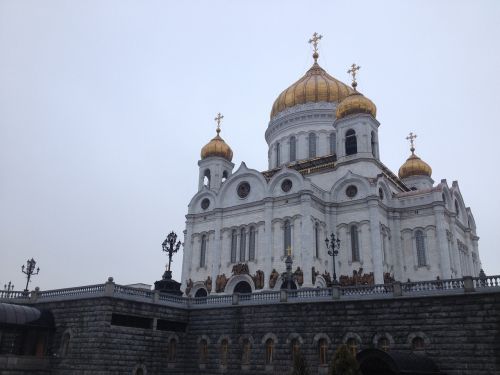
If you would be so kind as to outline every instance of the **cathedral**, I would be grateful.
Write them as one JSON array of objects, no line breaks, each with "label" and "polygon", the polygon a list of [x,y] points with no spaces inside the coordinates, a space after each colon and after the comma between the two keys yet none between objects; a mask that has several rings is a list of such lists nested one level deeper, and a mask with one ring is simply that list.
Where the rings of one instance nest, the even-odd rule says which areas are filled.
[{"label": "cathedral", "polygon": [[[329,286],[338,279],[341,285],[370,285],[398,281],[412,281],[460,278],[464,276],[478,276],[481,268],[475,222],[471,210],[464,201],[456,180],[451,185],[443,178],[438,184],[432,179],[432,168],[415,153],[415,134],[409,133],[410,154],[396,175],[381,161],[375,103],[358,91],[356,77],[359,67],[353,64],[347,72],[353,77],[350,86],[329,75],[319,64],[318,42],[322,37],[315,33],[310,41],[313,47],[313,65],[301,78],[279,94],[273,104],[265,136],[268,147],[268,171],[257,171],[242,163],[237,169],[232,162],[233,151],[220,135],[221,114],[216,117],[216,136],[201,149],[198,190],[189,203],[186,223],[182,275],[182,288],[187,296],[204,296],[215,293],[226,294],[265,291],[283,287],[286,258],[291,258],[294,278],[292,288],[313,288]],[[338,245],[336,257],[330,256],[333,242]],[[327,237],[335,240],[326,245]]]}]

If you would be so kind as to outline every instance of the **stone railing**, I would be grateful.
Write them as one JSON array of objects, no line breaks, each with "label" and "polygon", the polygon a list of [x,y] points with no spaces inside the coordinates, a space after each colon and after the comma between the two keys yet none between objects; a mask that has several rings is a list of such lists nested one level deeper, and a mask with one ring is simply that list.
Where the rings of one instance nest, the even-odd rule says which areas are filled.
[{"label": "stone railing", "polygon": [[500,293],[500,276],[474,277],[469,276],[459,279],[439,280],[371,285],[363,285],[343,287],[338,285],[328,288],[303,288],[296,290],[262,291],[250,294],[220,294],[197,298],[171,295],[151,290],[136,288],[115,284],[110,277],[107,283],[80,287],[41,291],[37,288],[32,292],[16,291],[0,291],[0,302],[27,304],[80,299],[109,297],[165,305],[182,308],[204,308],[221,306],[271,304],[289,302],[308,302],[338,300],[372,299],[420,296],[494,291]]}]

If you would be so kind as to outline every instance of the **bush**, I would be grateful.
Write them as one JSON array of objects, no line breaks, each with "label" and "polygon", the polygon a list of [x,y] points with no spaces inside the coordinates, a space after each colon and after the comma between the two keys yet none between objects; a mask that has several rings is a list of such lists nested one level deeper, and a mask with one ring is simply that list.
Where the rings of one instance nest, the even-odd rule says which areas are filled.
[{"label": "bush", "polygon": [[299,352],[294,357],[293,365],[293,369],[291,373],[291,375],[310,375],[306,360],[305,359],[303,355]]},{"label": "bush", "polygon": [[331,366],[330,375],[360,375],[359,365],[354,355],[348,347],[344,344],[337,348],[333,358]]}]

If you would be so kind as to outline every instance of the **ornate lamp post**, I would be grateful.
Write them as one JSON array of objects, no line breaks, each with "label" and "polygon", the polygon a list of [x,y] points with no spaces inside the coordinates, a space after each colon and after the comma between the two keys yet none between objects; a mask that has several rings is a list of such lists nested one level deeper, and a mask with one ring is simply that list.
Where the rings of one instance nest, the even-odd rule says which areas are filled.
[{"label": "ornate lamp post", "polygon": [[14,290],[14,286],[11,282],[10,280],[8,284],[4,284],[4,291],[6,291],[8,293]]},{"label": "ornate lamp post", "polygon": [[328,250],[328,254],[333,257],[333,277],[332,281],[333,285],[337,285],[338,284],[336,276],[335,257],[338,255],[340,247],[340,239],[336,238],[336,236],[332,232],[329,240],[328,236],[325,240],[326,246]]},{"label": "ornate lamp post", "polygon": [[177,241],[177,234],[174,232],[172,230],[162,244],[162,250],[167,253],[169,258],[168,265],[164,274],[162,278],[165,279],[172,279],[171,265],[172,261],[173,254],[177,253],[179,250],[181,245],[181,241]]},{"label": "ornate lamp post", "polygon": [[285,261],[286,267],[286,272],[283,273],[281,277],[286,289],[291,289],[294,281],[295,276],[292,272],[292,268],[293,262],[291,255],[291,247],[288,247],[287,252],[287,256]]},{"label": "ornate lamp post", "polygon": [[39,266],[35,271],[36,261],[32,258],[29,260],[27,260],[27,263],[26,268],[23,264],[22,268],[22,272],[27,275],[27,280],[26,287],[24,291],[24,292],[28,292],[28,285],[30,281],[31,277],[38,274],[40,270]]}]

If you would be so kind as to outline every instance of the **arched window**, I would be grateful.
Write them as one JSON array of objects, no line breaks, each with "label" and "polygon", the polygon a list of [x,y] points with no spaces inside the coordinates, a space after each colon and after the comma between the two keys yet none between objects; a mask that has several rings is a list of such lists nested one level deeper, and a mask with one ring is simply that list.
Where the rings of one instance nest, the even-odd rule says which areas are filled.
[{"label": "arched window", "polygon": [[350,155],[358,153],[357,152],[357,143],[356,134],[354,130],[351,129],[346,132],[345,147],[345,149],[346,155]]},{"label": "arched window", "polygon": [[288,254],[288,249],[291,248],[291,228],[290,221],[288,220],[286,220],[284,224],[284,255],[287,256]]},{"label": "arched window", "polygon": [[358,227],[354,225],[350,227],[351,253],[352,251],[352,262],[356,262],[360,261],[359,242],[358,231]]},{"label": "arched window", "polygon": [[231,261],[232,263],[236,263],[237,244],[237,231],[235,230],[233,230],[231,236]]},{"label": "arched window", "polygon": [[319,258],[319,241],[320,243],[319,236],[319,222],[318,224],[316,221],[314,230],[315,236],[315,257],[318,258]]},{"label": "arched window", "polygon": [[168,361],[171,362],[175,362],[177,357],[177,341],[173,338],[171,338],[169,342],[168,353]]},{"label": "arched window", "polygon": [[423,338],[418,336],[416,337],[414,337],[411,343],[412,350],[417,351],[424,350],[425,348],[425,343]]},{"label": "arched window", "polygon": [[371,133],[371,148],[372,154],[375,158],[376,156],[376,138],[375,133],[373,130]]},{"label": "arched window", "polygon": [[359,345],[358,341],[354,338],[349,338],[346,343],[347,346],[354,356],[357,354]]},{"label": "arched window", "polygon": [[296,138],[295,136],[291,136],[289,141],[290,145],[289,151],[290,151],[289,157],[290,161],[291,162],[296,161]]},{"label": "arched window", "polygon": [[221,342],[220,351],[220,365],[223,366],[227,366],[228,360],[228,341],[227,339],[223,339]]},{"label": "arched window", "polygon": [[200,341],[199,348],[199,361],[202,365],[203,364],[207,363],[208,357],[208,345],[207,340],[203,339]]},{"label": "arched window", "polygon": [[300,353],[300,343],[298,338],[294,338],[291,343],[291,349],[292,357],[292,361],[296,361],[295,360]]},{"label": "arched window", "polygon": [[243,227],[240,232],[240,262],[245,262],[246,248],[246,235],[245,230]]},{"label": "arched window", "polygon": [[416,247],[417,251],[417,256],[418,266],[426,266],[426,258],[425,241],[423,232],[421,230],[417,230],[415,234]]},{"label": "arched window", "polygon": [[327,341],[325,338],[321,338],[318,343],[319,349],[319,364],[323,366],[327,365],[328,362],[327,355],[328,346]]},{"label": "arched window", "polygon": [[331,133],[330,136],[330,140],[329,138],[330,144],[330,154],[336,154],[336,133]]},{"label": "arched window", "polygon": [[69,332],[65,332],[63,336],[61,342],[61,348],[60,353],[61,357],[66,357],[69,351],[69,347],[71,336]]},{"label": "arched window", "polygon": [[377,345],[378,349],[385,351],[388,351],[390,348],[390,343],[388,338],[386,337],[382,337],[378,339]]},{"label": "arched window", "polygon": [[457,200],[455,200],[455,211],[458,217],[460,214],[459,205]]},{"label": "arched window", "polygon": [[255,252],[256,238],[256,234],[255,227],[251,226],[249,232],[249,260],[255,260]]},{"label": "arched window", "polygon": [[206,257],[206,253],[207,239],[206,235],[203,235],[201,240],[200,259],[200,267],[204,267],[205,265]]},{"label": "arched window", "polygon": [[280,143],[276,143],[276,149],[275,147],[276,155],[276,166],[277,168],[280,164]]},{"label": "arched window", "polygon": [[308,137],[309,149],[309,158],[313,158],[316,157],[316,134],[314,133],[310,133]]},{"label": "arched window", "polygon": [[248,339],[244,339],[242,349],[242,365],[249,365],[250,363],[250,355],[251,347],[250,340]]},{"label": "arched window", "polygon": [[211,176],[210,170],[208,169],[207,168],[204,172],[204,186],[208,186],[206,187],[210,188]]},{"label": "arched window", "polygon": [[265,355],[266,353],[265,360],[266,365],[270,365],[273,363],[274,351],[274,342],[270,337],[266,342],[266,350]]},{"label": "arched window", "polygon": [[225,182],[227,180],[228,176],[228,172],[226,171],[224,171],[222,175],[222,182]]}]

